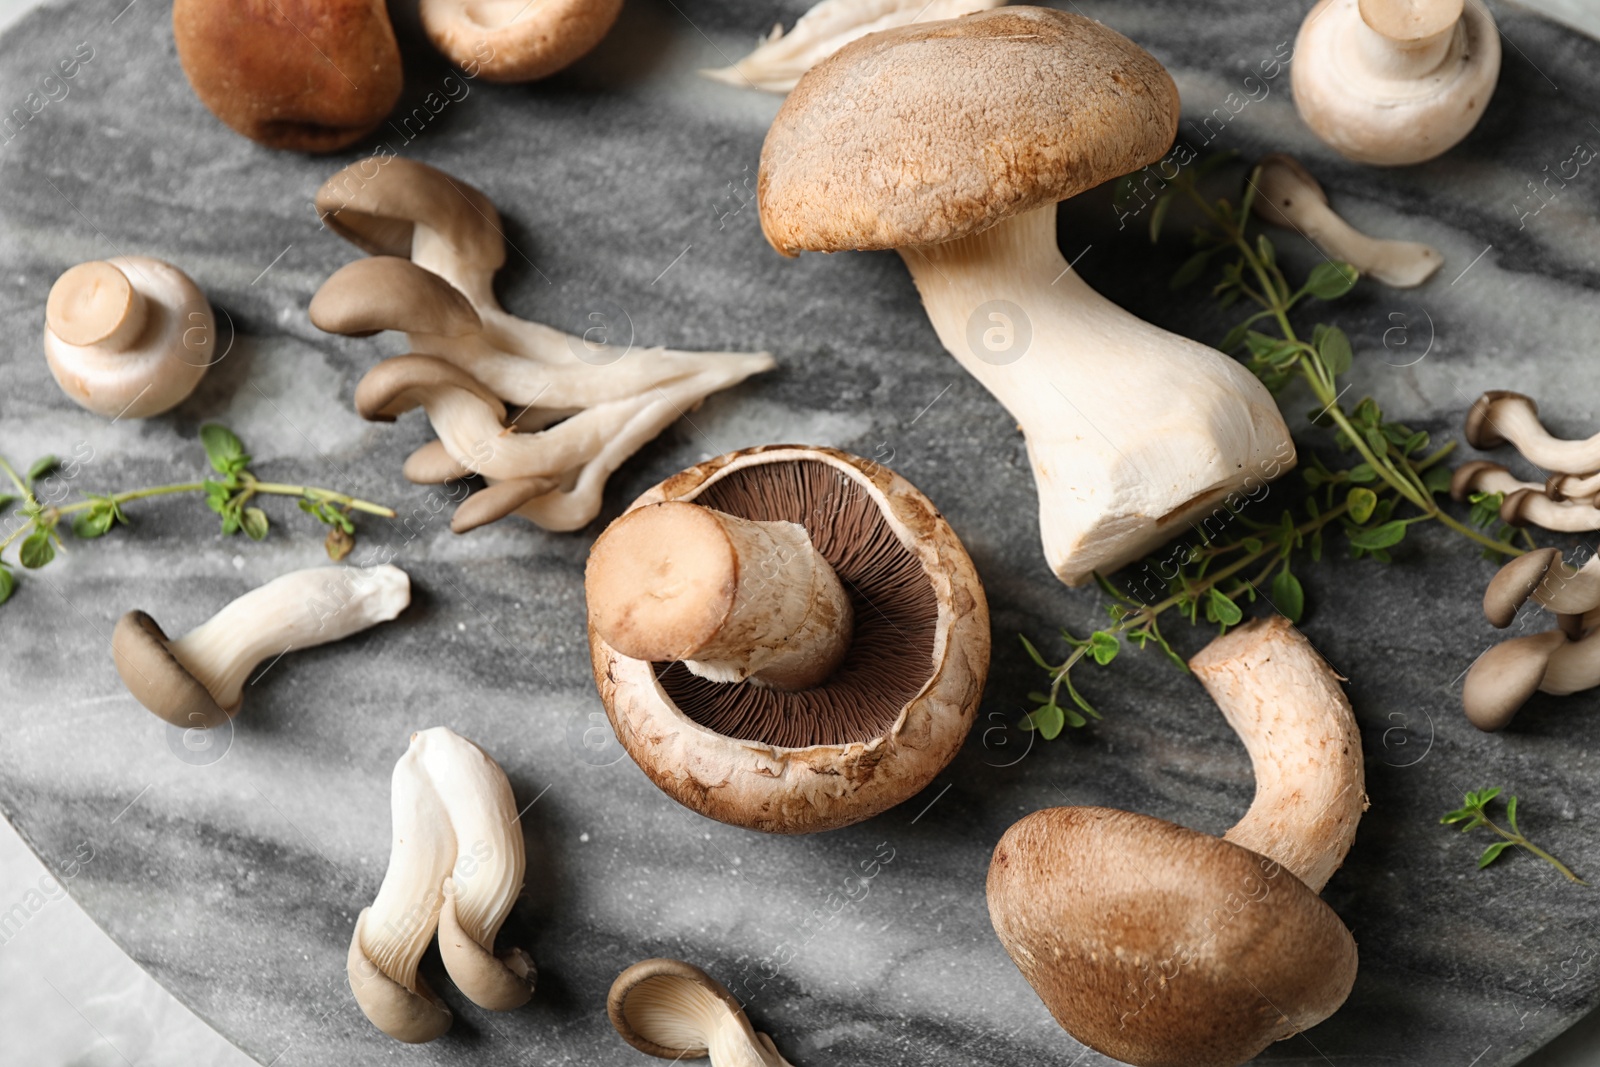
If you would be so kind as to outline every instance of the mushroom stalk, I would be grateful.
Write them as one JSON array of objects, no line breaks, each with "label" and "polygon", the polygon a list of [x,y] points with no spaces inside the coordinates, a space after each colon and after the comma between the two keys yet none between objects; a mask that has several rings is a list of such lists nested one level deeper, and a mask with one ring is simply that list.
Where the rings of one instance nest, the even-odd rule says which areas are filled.
[{"label": "mushroom stalk", "polygon": [[1285,620],[1248,623],[1215,640],[1190,660],[1190,667],[1245,745],[1256,777],[1256,795],[1246,814],[1223,838],[1277,861],[1314,891],[1319,893],[1348,852],[1366,804],[1360,735],[1350,705],[1333,673],[1307,640]]},{"label": "mushroom stalk", "polygon": [[1458,36],[1465,37],[1459,20],[1464,6],[1460,0],[1363,0],[1359,5],[1361,16],[1352,29],[1360,55],[1373,73],[1387,78],[1418,79],[1436,71],[1450,54]]},{"label": "mushroom stalk", "polygon": [[799,690],[818,685],[834,672],[850,647],[854,618],[850,600],[832,566],[815,548],[804,526],[793,522],[750,520],[689,503],[670,501],[630,511],[610,527],[594,545],[585,582],[595,631],[620,654],[649,662],[680,661],[695,675],[724,684],[745,681],[782,690]]},{"label": "mushroom stalk", "polygon": [[1571,474],[1587,474],[1600,470],[1600,433],[1583,440],[1564,440],[1551,435],[1539,419],[1537,405],[1531,398],[1515,392],[1496,390],[1487,392],[1476,401],[1467,416],[1465,435],[1469,444],[1478,449],[1491,449],[1510,443],[1530,462],[1542,469]]},{"label": "mushroom stalk", "polygon": [[1057,576],[1069,585],[1083,584],[1095,573],[1114,570],[1174,536],[1191,516],[1213,509],[1229,494],[1276,477],[1295,464],[1293,445],[1279,410],[1256,376],[1218,351],[1147,324],[1094,292],[1069,266],[1056,245],[1053,203],[943,244],[902,249],[931,321],[946,349],[1013,414],[1026,437],[1039,493],[1040,523],[1046,557]]}]

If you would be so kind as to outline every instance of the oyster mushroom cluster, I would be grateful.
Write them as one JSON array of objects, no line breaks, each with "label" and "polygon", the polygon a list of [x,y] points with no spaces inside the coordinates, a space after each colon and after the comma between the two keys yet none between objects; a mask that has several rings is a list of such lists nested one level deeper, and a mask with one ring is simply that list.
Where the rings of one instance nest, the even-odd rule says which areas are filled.
[{"label": "oyster mushroom cluster", "polygon": [[1511,445],[1531,464],[1549,473],[1544,483],[1521,481],[1504,466],[1480,459],[1458,467],[1451,486],[1452,497],[1461,502],[1477,494],[1501,494],[1500,520],[1515,526],[1536,526],[1556,532],[1583,532],[1600,530],[1600,433],[1584,440],[1563,440],[1552,435],[1539,420],[1537,402],[1519,392],[1496,390],[1484,393],[1469,409],[1463,434],[1471,447],[1486,451]]},{"label": "oyster mushroom cluster", "polygon": [[381,361],[357,384],[357,411],[367,420],[388,421],[421,407],[439,438],[411,454],[402,471],[413,483],[432,484],[477,474],[489,484],[458,505],[450,525],[458,534],[514,513],[548,530],[580,529],[599,513],[606,479],[632,454],[711,394],[775,366],[768,353],[692,352],[618,344],[603,335],[579,337],[508,314],[493,295],[493,276],[505,259],[505,240],[494,204],[481,191],[429,165],[384,155],[351,164],[330,178],[317,193],[316,206],[326,226],[372,255],[344,266],[326,281],[311,301],[310,320],[324,331],[358,337],[389,330],[405,333],[411,352]]}]

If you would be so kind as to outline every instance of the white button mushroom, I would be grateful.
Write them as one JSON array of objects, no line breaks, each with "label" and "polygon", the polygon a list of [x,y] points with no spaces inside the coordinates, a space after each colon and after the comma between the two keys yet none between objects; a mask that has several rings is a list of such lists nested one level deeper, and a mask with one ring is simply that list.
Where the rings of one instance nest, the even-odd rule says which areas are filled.
[{"label": "white button mushroom", "polygon": [[185,274],[170,264],[145,256],[122,256],[78,264],[61,275],[51,289],[46,306],[44,350],[53,376],[64,392],[80,406],[106,417],[144,418],[165,412],[189,397],[213,361],[215,334],[213,313],[203,294]]},{"label": "white button mushroom", "polygon": [[1160,158],[1172,141],[1179,117],[1178,92],[1162,65],[1127,39],[1080,15],[1020,6],[888,30],[854,41],[811,69],[785,101],[763,146],[757,193],[763,232],[778,252],[897,249],[910,269],[931,321],[946,349],[1012,413],[1026,438],[1039,495],[1040,527],[1047,561],[1060,580],[1074,585],[1133,561],[1244,486],[1268,481],[1294,466],[1293,442],[1271,394],[1249,370],[1214,349],[1151,326],[1097,295],[1067,264],[1056,243],[1056,202]]},{"label": "white button mushroom", "polygon": [[677,959],[653,958],[631,965],[614,980],[607,998],[607,1014],[620,1037],[646,1054],[678,1062],[709,1057],[712,1067],[790,1067],[767,1034],[755,1031],[738,1000],[722,985],[699,968]]},{"label": "white button mushroom", "polygon": [[257,664],[290,651],[338,641],[398,616],[410,603],[409,577],[397,567],[384,565],[370,568],[348,566],[311,568],[282,575],[232,601],[208,620],[174,642],[168,639],[158,623],[143,611],[129,611],[117,622],[112,639],[113,656],[122,682],[145,707],[164,720],[183,728],[216,726],[235,714],[242,704],[242,688]]},{"label": "white button mushroom", "polygon": [[1292,68],[1292,91],[1301,117],[1322,140],[1350,159],[1375,165],[1401,165],[1422,162],[1442,154],[1468,134],[1485,111],[1496,84],[1501,58],[1499,35],[1492,16],[1480,0],[1322,0],[1308,14],[1297,37]]}]

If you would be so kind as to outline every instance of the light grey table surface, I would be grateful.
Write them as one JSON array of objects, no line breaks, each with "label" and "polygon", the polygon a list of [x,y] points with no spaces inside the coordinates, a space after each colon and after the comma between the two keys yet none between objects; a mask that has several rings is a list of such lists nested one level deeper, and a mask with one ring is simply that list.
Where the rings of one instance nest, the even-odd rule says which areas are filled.
[{"label": "light grey table surface", "polygon": [[[643,343],[772,349],[784,369],[712,403],[621,471],[608,495],[607,518],[644,485],[707,454],[775,439],[800,439],[872,452],[885,444],[965,536],[990,589],[998,650],[980,730],[926,795],[859,828],[801,840],[771,839],[700,821],[669,803],[624,759],[584,748],[591,712],[578,574],[588,538],[508,525],[460,539],[439,528],[403,547],[419,603],[400,622],[342,647],[306,653],[259,683],[221,761],[202,767],[177,758],[164,731],[120,691],[103,640],[117,613],[141,605],[181,630],[251,584],[318,559],[316,537],[287,511],[265,545],[223,541],[193,504],[139,509],[137,523],[28,581],[0,618],[7,736],[0,748],[0,807],[92,920],[178,998],[261,1063],[391,1062],[400,1052],[362,1021],[343,984],[343,946],[386,861],[388,771],[411,729],[444,721],[491,748],[530,809],[530,890],[507,932],[531,945],[544,977],[533,1006],[496,1019],[466,1008],[449,1038],[405,1056],[416,1062],[645,1062],[611,1035],[599,1005],[615,970],[647,954],[683,955],[734,982],[785,941],[858,857],[886,839],[898,856],[873,895],[806,942],[750,1009],[796,1063],[1099,1062],[1057,1031],[993,939],[982,906],[982,871],[994,839],[1020,813],[1054,803],[1111,803],[1220,831],[1245,808],[1251,787],[1243,753],[1193,684],[1144,657],[1089,682],[1109,715],[1091,734],[1034,747],[1005,730],[1032,679],[1011,635],[1090,622],[1100,598],[1055,586],[1037,556],[1029,473],[1003,413],[939,354],[901,266],[888,255],[778,261],[739,202],[774,104],[693,77],[799,6],[632,1],[616,34],[573,74],[532,90],[481,87],[405,150],[481,185],[497,200],[519,250],[500,287],[513,308],[564,326],[598,297],[627,305]],[[171,479],[203,462],[191,436],[209,418],[233,424],[272,475],[348,485],[401,504],[420,499],[397,471],[422,426],[368,427],[348,410],[354,380],[392,341],[332,341],[304,321],[309,293],[354,251],[314,225],[309,194],[341,162],[270,154],[218,128],[181,83],[161,2],[52,4],[0,38],[0,99],[21,98],[57,53],[87,39],[97,52],[70,90],[0,152],[0,277],[8,386],[0,396],[0,451],[14,458],[91,443],[93,487]],[[1473,604],[1489,569],[1457,544],[1427,538],[1389,570],[1334,563],[1312,582],[1308,631],[1352,682],[1375,807],[1327,897],[1356,932],[1364,963],[1351,1003],[1324,1026],[1267,1052],[1270,1060],[1460,1065],[1516,1063],[1594,1005],[1600,980],[1566,962],[1595,939],[1595,904],[1523,856],[1474,874],[1472,847],[1435,825],[1463,789],[1500,781],[1523,794],[1531,830],[1585,869],[1597,853],[1592,749],[1600,736],[1592,698],[1541,702],[1518,731],[1483,738],[1460,721],[1456,678],[1490,638]],[[1330,314],[1357,340],[1359,385],[1415,424],[1446,432],[1478,389],[1518,384],[1574,435],[1592,429],[1600,191],[1580,182],[1519,230],[1522,187],[1590,137],[1600,44],[1501,7],[1508,44],[1500,89],[1478,133],[1445,160],[1403,172],[1370,172],[1332,160],[1297,124],[1283,84],[1231,121],[1218,146],[1297,151],[1361,225],[1435,243],[1449,262],[1429,288],[1402,295],[1368,287]],[[148,424],[109,426],[68,406],[50,383],[35,341],[45,293],[61,268],[122,249],[182,264],[239,325],[239,345],[189,404]],[[0,1006],[24,1033],[95,1031],[87,1062],[218,1062],[219,1047],[60,901],[0,949]],[[1079,6],[1144,43],[1175,71],[1190,117],[1210,111],[1295,27],[1295,15],[1240,1],[1206,7],[1152,0]],[[1093,193],[1065,210],[1061,242],[1090,283],[1154,322],[1212,341],[1226,326],[1197,296],[1169,297],[1161,280],[1183,256],[1176,241],[1150,253]],[[1429,357],[1410,366],[1382,341],[1395,316],[1434,323]],[[405,30],[411,103],[447,73]],[[0,889],[20,902],[41,875],[7,843]],[[1584,1063],[1593,1023],[1530,1062]],[[68,1061],[70,1040],[10,1047],[28,1062]],[[368,542],[400,544],[393,531],[367,526]]]}]

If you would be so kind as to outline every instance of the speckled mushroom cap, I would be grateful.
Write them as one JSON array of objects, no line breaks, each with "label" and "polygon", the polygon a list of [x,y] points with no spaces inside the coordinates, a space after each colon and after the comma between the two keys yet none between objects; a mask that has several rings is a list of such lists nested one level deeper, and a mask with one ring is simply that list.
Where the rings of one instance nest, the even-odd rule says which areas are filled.
[{"label": "speckled mushroom cap", "polygon": [[1250,849],[1152,817],[1106,808],[1074,807],[1039,810],[1011,826],[996,847],[987,882],[990,916],[1001,941],[1058,1022],[1079,1040],[1104,1054],[1141,1067],[1232,1067],[1251,1059],[1267,1045],[1317,1024],[1344,1003],[1358,970],[1356,943],[1335,912],[1287,869]]},{"label": "speckled mushroom cap", "polygon": [[850,592],[857,620],[854,641],[839,668],[820,686],[788,693],[744,683],[713,682],[693,675],[681,664],[657,664],[621,655],[589,626],[595,681],[619,741],[642,770],[670,797],[711,819],[772,833],[803,833],[836,828],[870,817],[917,794],[955,757],[974,719],[988,665],[990,646],[987,604],[975,570],[963,546],[930,501],[910,483],[879,464],[827,448],[779,445],[735,452],[692,467],[645,492],[629,510],[667,500],[694,502],[748,519],[799,522]]},{"label": "speckled mushroom cap", "polygon": [[956,19],[904,26],[862,37],[812,68],[790,93],[768,132],[762,152],[757,189],[762,229],[778,252],[866,250],[941,243],[980,231],[1008,217],[1061,200],[1160,159],[1176,136],[1180,104],[1177,89],[1162,64],[1125,37],[1083,16],[1043,8],[1005,7]]}]

